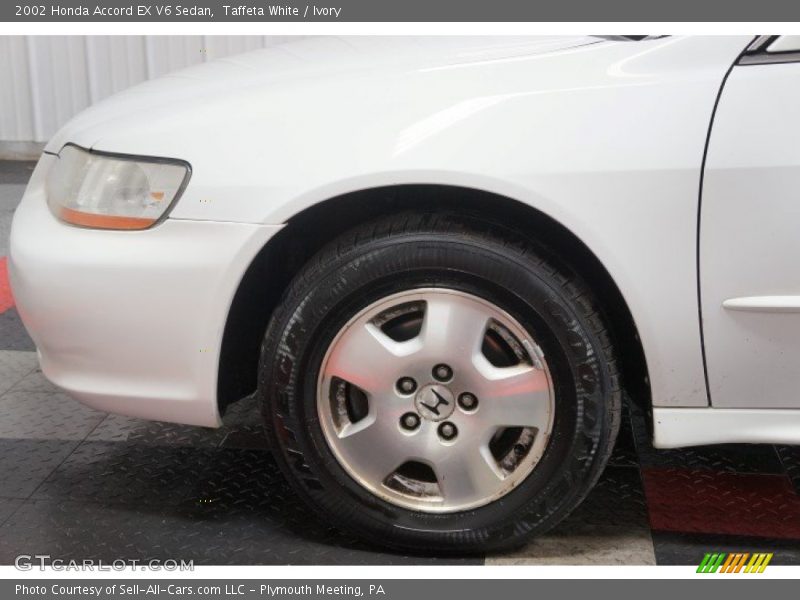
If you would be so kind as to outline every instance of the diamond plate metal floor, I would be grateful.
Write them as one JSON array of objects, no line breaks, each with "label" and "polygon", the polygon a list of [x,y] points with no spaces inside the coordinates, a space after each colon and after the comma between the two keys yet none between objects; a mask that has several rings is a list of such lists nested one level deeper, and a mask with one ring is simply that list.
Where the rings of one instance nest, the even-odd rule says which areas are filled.
[{"label": "diamond plate metal floor", "polygon": [[[370,547],[323,524],[301,504],[284,481],[266,448],[258,412],[252,401],[238,403],[226,414],[224,427],[216,430],[145,421],[100,413],[80,405],[53,387],[39,372],[33,345],[19,321],[7,283],[4,257],[0,259],[0,564],[10,564],[19,553],[45,554],[64,559],[118,559],[181,558],[201,564],[406,564],[413,563],[574,564],[697,564],[706,551],[775,552],[773,564],[800,564],[800,448],[759,445],[731,445],[659,452],[650,446],[643,413],[635,408],[627,408],[620,437],[608,468],[586,501],[562,524],[518,551],[481,558],[448,559],[426,556],[404,556]],[[10,219],[32,165],[0,162],[0,258],[6,252]]]}]

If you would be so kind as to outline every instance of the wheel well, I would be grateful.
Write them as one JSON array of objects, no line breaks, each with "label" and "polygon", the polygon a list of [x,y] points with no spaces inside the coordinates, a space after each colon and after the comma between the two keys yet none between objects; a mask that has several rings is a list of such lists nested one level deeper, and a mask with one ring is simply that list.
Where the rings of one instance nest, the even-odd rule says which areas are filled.
[{"label": "wheel well", "polygon": [[261,344],[271,315],[292,278],[307,261],[324,246],[345,231],[374,218],[409,210],[452,210],[481,212],[502,223],[532,236],[584,279],[596,294],[617,350],[625,389],[631,398],[647,410],[650,405],[650,391],[644,354],[632,316],[617,286],[602,264],[580,240],[561,224],[539,211],[513,199],[474,189],[432,185],[398,185],[355,192],[333,198],[308,208],[290,219],[286,226],[262,248],[245,272],[231,306],[223,335],[218,382],[218,402],[221,415],[231,403],[253,393],[256,389]]}]

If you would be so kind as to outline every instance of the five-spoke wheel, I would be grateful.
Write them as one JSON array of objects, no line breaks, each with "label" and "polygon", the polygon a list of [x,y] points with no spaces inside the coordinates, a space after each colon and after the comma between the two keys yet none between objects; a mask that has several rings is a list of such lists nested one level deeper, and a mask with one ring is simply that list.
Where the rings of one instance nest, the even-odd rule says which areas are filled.
[{"label": "five-spoke wheel", "polygon": [[442,287],[405,291],[377,301],[354,316],[334,339],[321,365],[318,390],[318,412],[325,438],[343,467],[359,484],[393,504],[423,511],[446,512],[478,507],[505,495],[530,473],[540,459],[552,427],[554,412],[553,388],[544,357],[535,341],[513,317],[492,303],[470,294]]}]

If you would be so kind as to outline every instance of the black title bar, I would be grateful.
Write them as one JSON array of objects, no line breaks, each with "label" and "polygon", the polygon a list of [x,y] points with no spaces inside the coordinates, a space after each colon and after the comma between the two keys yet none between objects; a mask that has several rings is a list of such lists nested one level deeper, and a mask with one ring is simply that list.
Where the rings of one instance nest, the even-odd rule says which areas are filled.
[{"label": "black title bar", "polygon": [[335,0],[269,2],[265,0],[196,0],[173,2],[141,0],[3,0],[0,4],[0,21],[5,22],[437,22],[765,22],[800,21],[800,2],[796,0],[486,0]]}]

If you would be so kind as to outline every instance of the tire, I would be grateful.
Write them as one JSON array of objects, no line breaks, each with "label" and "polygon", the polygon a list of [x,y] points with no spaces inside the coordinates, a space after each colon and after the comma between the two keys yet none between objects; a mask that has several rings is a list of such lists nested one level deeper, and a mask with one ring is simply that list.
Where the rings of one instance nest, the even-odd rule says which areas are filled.
[{"label": "tire", "polygon": [[[621,397],[617,368],[610,337],[590,290],[566,264],[516,231],[473,214],[400,214],[355,228],[322,250],[294,278],[270,321],[262,348],[258,389],[269,443],[283,472],[303,499],[323,519],[370,542],[406,551],[466,554],[512,548],[554,526],[579,505],[599,477],[612,450],[620,423]],[[470,371],[465,376],[493,399],[496,388],[498,400],[478,399],[475,421],[463,407],[459,388],[438,383],[435,367],[430,382],[413,359],[384,360],[380,352],[352,353],[363,347],[360,320],[370,318],[371,331],[411,331],[385,342],[431,348],[428,361],[464,328],[434,324],[435,306],[443,302],[454,315],[467,310],[488,311],[488,327],[477,352],[453,341],[452,352],[460,361],[450,370],[453,377],[479,363],[489,369],[516,369],[536,394],[537,417],[511,417],[512,389],[487,382]],[[380,463],[390,464],[404,439],[386,424],[389,406],[407,411],[397,426],[402,434],[436,458],[414,458],[380,481]],[[402,400],[411,385],[398,380],[391,401],[361,386],[384,390],[390,374],[406,365],[419,375],[412,394]],[[372,430],[372,441],[355,443],[340,431],[355,431],[370,418],[390,432],[380,437]],[[358,364],[354,355],[378,375],[349,381],[337,374]],[[442,438],[444,423],[451,421],[461,427],[453,440]],[[475,456],[476,449],[501,482],[495,482]],[[524,424],[495,429],[494,422]],[[448,421],[434,421],[451,409]],[[416,333],[406,323],[422,323]],[[385,304],[393,308],[372,317]],[[406,309],[412,317],[393,317]],[[448,355],[435,361],[447,365]],[[435,398],[437,413],[429,411]]]}]

